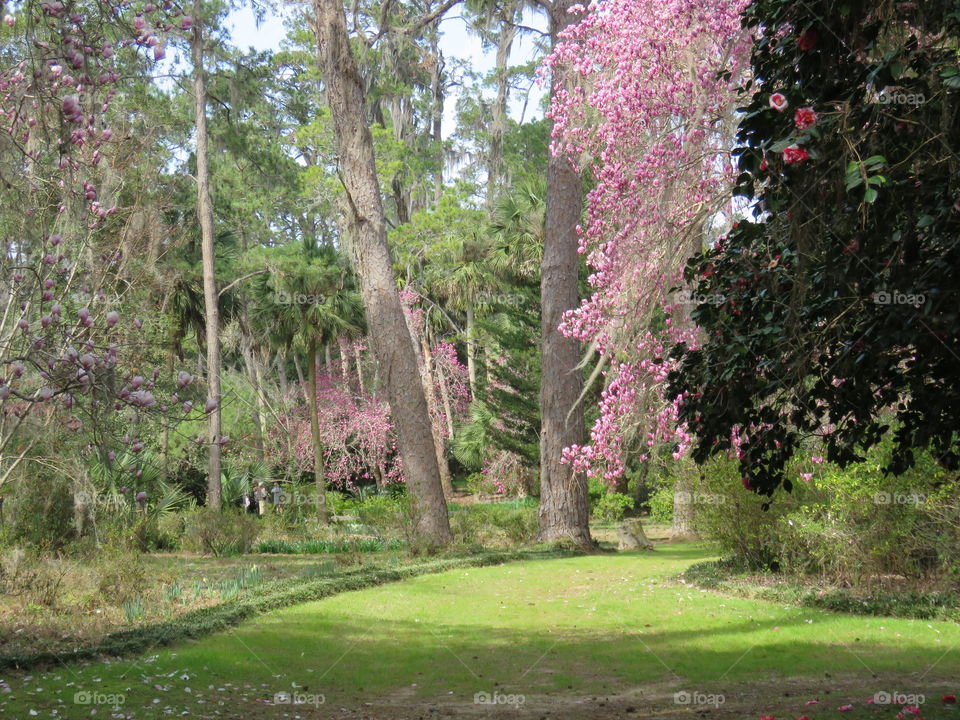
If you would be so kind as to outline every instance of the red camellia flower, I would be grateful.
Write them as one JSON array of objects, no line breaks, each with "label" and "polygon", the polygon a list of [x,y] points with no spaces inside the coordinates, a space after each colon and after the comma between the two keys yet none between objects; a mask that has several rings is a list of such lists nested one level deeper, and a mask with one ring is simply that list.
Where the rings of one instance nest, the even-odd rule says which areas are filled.
[{"label": "red camellia flower", "polygon": [[807,52],[811,50],[816,46],[818,39],[818,35],[816,31],[810,30],[798,36],[797,41],[799,49],[804,52]]},{"label": "red camellia flower", "polygon": [[797,145],[793,145],[783,149],[783,159],[786,164],[790,165],[800,163],[810,158],[808,151],[802,147]]},{"label": "red camellia flower", "polygon": [[954,695],[946,695],[941,698],[942,703],[947,704],[957,704],[957,697]]},{"label": "red camellia flower", "polygon": [[742,483],[744,487],[748,490],[752,491],[753,489],[751,484],[748,478],[747,477],[743,477],[742,479]]},{"label": "red camellia flower", "polygon": [[783,93],[778,92],[771,94],[769,101],[770,107],[779,112],[785,111],[789,104],[787,98]]},{"label": "red camellia flower", "polygon": [[812,107],[804,107],[796,110],[794,114],[794,121],[797,128],[803,130],[816,125],[818,117]]}]

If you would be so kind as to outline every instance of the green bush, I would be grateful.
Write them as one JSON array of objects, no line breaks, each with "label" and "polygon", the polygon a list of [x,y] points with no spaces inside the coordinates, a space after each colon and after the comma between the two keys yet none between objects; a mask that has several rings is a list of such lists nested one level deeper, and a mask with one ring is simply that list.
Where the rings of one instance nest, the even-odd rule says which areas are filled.
[{"label": "green bush", "polygon": [[623,519],[626,512],[633,508],[634,502],[632,498],[626,494],[613,492],[608,492],[601,496],[593,505],[591,511],[594,517],[599,520],[607,522],[617,522]]},{"label": "green bush", "polygon": [[456,543],[463,545],[496,546],[509,546],[532,542],[537,536],[537,507],[535,503],[526,502],[518,503],[503,502],[479,504],[456,507],[450,514],[451,528]]},{"label": "green bush", "polygon": [[55,551],[64,548],[77,534],[75,525],[73,488],[70,480],[60,475],[43,475],[20,479],[13,483],[6,498],[3,509],[5,521],[9,523],[8,540],[12,544],[22,544],[42,550]]},{"label": "green bush", "polygon": [[673,517],[673,513],[674,495],[672,482],[659,484],[656,489],[650,496],[647,501],[647,506],[649,510],[651,520],[655,523],[668,525],[672,523]]},{"label": "green bush", "polygon": [[216,556],[243,554],[250,552],[259,530],[257,520],[254,516],[229,509],[220,510],[204,508],[189,513],[182,547],[188,550]]}]

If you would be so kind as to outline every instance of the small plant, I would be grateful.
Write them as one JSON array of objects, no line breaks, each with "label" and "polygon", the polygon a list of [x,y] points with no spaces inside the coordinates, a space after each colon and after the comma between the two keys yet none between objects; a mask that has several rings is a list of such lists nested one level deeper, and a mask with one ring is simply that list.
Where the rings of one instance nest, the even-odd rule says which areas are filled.
[{"label": "small plant", "polygon": [[127,622],[132,624],[141,619],[144,614],[144,607],[143,600],[140,598],[135,599],[124,602],[122,606],[125,616]]}]

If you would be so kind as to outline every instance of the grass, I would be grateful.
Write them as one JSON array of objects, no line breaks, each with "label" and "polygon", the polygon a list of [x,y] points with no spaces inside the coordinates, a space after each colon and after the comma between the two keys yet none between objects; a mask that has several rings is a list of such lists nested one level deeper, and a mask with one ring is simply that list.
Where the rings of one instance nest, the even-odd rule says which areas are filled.
[{"label": "grass", "polygon": [[[561,697],[589,697],[643,686],[731,694],[761,682],[784,683],[787,678],[862,677],[871,691],[936,692],[934,679],[960,675],[960,626],[949,623],[856,616],[721,595],[674,581],[677,573],[709,555],[696,545],[661,545],[656,552],[526,561],[493,567],[463,568],[285,608],[197,642],[158,651],[138,660],[65,668],[32,677],[7,677],[11,692],[0,694],[0,710],[20,719],[34,709],[39,717],[86,718],[90,709],[72,702],[76,692],[123,693],[126,718],[157,718],[189,711],[195,717],[285,717],[269,704],[275,693],[294,691],[323,698],[330,708],[362,708],[369,699],[422,702],[446,698],[468,704],[477,692],[515,693],[544,702]],[[854,712],[836,714],[836,703],[816,713],[794,697],[795,713],[816,717],[893,717],[865,707],[859,694]],[[931,706],[923,712],[926,719],[958,715]],[[887,687],[872,677],[900,679],[897,687]],[[573,717],[591,717],[582,706]],[[275,714],[257,715],[267,705]]]}]

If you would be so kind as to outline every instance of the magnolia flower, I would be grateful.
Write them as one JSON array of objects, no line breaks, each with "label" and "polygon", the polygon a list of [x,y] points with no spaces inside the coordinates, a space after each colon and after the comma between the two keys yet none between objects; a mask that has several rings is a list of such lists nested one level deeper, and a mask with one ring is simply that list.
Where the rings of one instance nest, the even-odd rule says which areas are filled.
[{"label": "magnolia flower", "polygon": [[38,391],[37,396],[41,401],[45,401],[50,399],[54,395],[54,391],[50,388],[45,386]]},{"label": "magnolia flower", "polygon": [[9,27],[13,27],[16,21],[15,17],[8,14],[4,16],[4,23]]},{"label": "magnolia flower", "polygon": [[130,382],[130,386],[135,390],[141,387],[144,382],[144,377],[137,375],[132,378]]},{"label": "magnolia flower", "polygon": [[771,95],[769,99],[770,107],[779,112],[784,111],[789,105],[787,98],[783,93],[777,92]]},{"label": "magnolia flower", "polygon": [[178,372],[177,379],[177,383],[178,387],[183,388],[187,386],[193,382],[194,378],[189,372],[181,370],[183,371]]},{"label": "magnolia flower", "polygon": [[111,311],[106,314],[106,323],[108,328],[112,328],[119,320],[120,316],[117,311]]},{"label": "magnolia flower", "polygon": [[218,405],[217,401],[213,400],[212,398],[208,398],[205,405],[205,412],[209,413],[217,409]]}]

